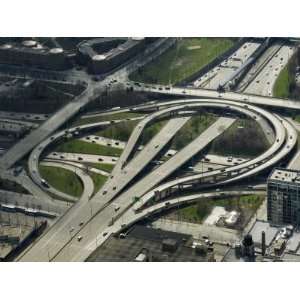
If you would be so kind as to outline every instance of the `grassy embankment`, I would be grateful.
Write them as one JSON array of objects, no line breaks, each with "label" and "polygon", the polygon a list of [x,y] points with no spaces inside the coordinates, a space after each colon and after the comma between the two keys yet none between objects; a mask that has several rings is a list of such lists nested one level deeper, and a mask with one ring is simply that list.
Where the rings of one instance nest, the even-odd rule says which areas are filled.
[{"label": "grassy embankment", "polygon": [[228,49],[234,44],[234,40],[227,38],[183,38],[178,41],[176,46],[170,49],[149,64],[133,73],[130,77],[131,80],[136,81],[151,83],[169,84],[170,83],[174,84],[192,75],[198,71]]}]

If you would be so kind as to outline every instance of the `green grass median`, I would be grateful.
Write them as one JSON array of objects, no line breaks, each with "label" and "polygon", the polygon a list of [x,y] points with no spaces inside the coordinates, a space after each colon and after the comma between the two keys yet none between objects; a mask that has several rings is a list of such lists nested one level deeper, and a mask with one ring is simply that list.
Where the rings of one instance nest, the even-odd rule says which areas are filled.
[{"label": "green grass median", "polygon": [[77,153],[97,155],[114,156],[120,156],[122,152],[122,149],[111,147],[96,144],[82,141],[80,140],[71,140],[59,145],[58,146],[55,150],[57,152]]},{"label": "green grass median", "polygon": [[273,93],[274,97],[287,98],[289,97],[289,86],[290,84],[288,67],[286,66],[287,67],[283,68],[278,77],[276,81],[273,89]]},{"label": "green grass median", "polygon": [[105,129],[97,132],[94,134],[96,135],[108,138],[115,139],[126,142],[129,138],[132,132],[136,126],[139,122],[139,120],[135,120],[137,121],[128,121],[112,125]]},{"label": "green grass median", "polygon": [[113,164],[101,163],[88,163],[89,166],[96,168],[100,170],[102,170],[108,173],[112,173],[110,172],[113,170],[114,166]]},{"label": "green grass median", "polygon": [[69,195],[76,197],[80,197],[82,194],[83,190],[83,186],[81,181],[77,175],[71,171],[62,168],[49,166],[40,165],[39,168],[40,173],[43,179],[44,178],[49,184],[49,185],[58,190]]},{"label": "green grass median", "polygon": [[94,183],[94,192],[93,194],[97,193],[104,184],[106,182],[107,178],[107,177],[100,174],[92,173],[91,171],[90,175]]},{"label": "green grass median", "polygon": [[105,121],[117,120],[121,120],[130,118],[134,118],[143,116],[145,115],[141,113],[127,112],[122,112],[120,113],[108,114],[100,116],[91,117],[87,118],[81,118],[77,120],[73,123],[73,126],[77,126],[85,124],[102,122]]}]

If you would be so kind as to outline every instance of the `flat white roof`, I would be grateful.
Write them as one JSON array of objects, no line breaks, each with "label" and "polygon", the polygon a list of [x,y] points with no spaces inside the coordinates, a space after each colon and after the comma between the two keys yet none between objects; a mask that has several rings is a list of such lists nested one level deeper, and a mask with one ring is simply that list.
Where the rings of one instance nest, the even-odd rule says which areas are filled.
[{"label": "flat white roof", "polygon": [[285,182],[295,182],[300,184],[300,172],[295,170],[285,169],[274,169],[272,173],[269,178],[271,180],[273,180]]},{"label": "flat white roof", "polygon": [[95,61],[101,61],[106,59],[106,56],[101,54],[98,54],[92,57],[94,58],[91,58]]}]

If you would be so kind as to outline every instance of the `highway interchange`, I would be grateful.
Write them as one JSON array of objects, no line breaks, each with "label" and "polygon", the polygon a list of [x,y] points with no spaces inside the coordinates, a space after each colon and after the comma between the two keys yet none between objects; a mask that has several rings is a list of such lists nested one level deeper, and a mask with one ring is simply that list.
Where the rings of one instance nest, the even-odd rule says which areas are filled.
[{"label": "highway interchange", "polygon": [[[282,70],[293,50],[289,47],[282,46],[270,51],[270,55],[251,70],[255,74],[246,88],[237,92],[216,90],[221,80],[231,69],[235,69],[234,63],[238,64],[251,55],[259,46],[255,43],[248,43],[228,59],[225,64],[216,67],[203,78],[197,79],[192,85],[182,87],[176,86],[138,83],[128,81],[128,74],[153,59],[152,54],[159,55],[165,45],[161,39],[147,57],[140,58],[111,74],[98,83],[89,82],[85,91],[55,114],[51,116],[37,129],[33,131],[3,155],[0,159],[0,167],[3,171],[4,177],[14,179],[9,168],[30,152],[28,163],[28,175],[32,181],[26,185],[33,190],[37,189],[39,194],[51,203],[48,193],[75,203],[70,208],[61,208],[54,206],[52,210],[58,209],[62,216],[35,242],[18,257],[17,261],[83,261],[110,236],[124,230],[139,220],[179,204],[232,195],[245,195],[264,192],[261,186],[254,187],[252,191],[243,186],[239,191],[233,187],[226,188],[226,185],[237,182],[263,172],[278,163],[293,151],[297,143],[297,131],[292,121],[270,111],[266,108],[290,108],[300,110],[300,105],[297,101],[272,98],[270,94],[279,71],[273,66],[279,63]],[[104,87],[113,78],[117,78],[127,88],[131,88],[135,91],[150,94],[158,94],[180,98],[144,104],[133,107],[114,109],[113,113],[126,112],[138,112],[150,108],[153,112],[145,116],[131,119],[139,121],[126,144],[118,140],[116,147],[124,150],[119,158],[93,155],[48,152],[52,145],[62,141],[67,137],[88,140],[100,145],[116,142],[105,138],[96,139],[89,133],[96,129],[107,128],[113,124],[125,122],[126,120],[103,121],[74,127],[58,131],[61,125],[99,95]],[[258,124],[271,146],[259,156],[251,159],[236,160],[234,164],[225,164],[220,168],[169,179],[175,173],[188,163],[236,121],[236,116],[252,119]],[[221,116],[195,139],[180,150],[171,152],[169,158],[145,174],[144,172],[158,155],[165,152],[169,143],[191,117],[200,113],[203,108],[216,110],[221,115],[229,111],[229,116]],[[64,194],[51,186],[45,186],[39,171],[39,164],[41,160],[43,165],[61,167],[76,173],[83,183],[83,193],[79,199]],[[101,161],[114,164],[113,171],[109,174],[101,173],[109,178],[98,192],[94,193],[94,183],[82,165],[82,161],[87,162]],[[166,125],[145,145],[139,144],[145,128],[163,119],[167,119]],[[211,189],[207,192],[196,191],[203,187]],[[178,192],[190,192],[185,196],[178,196]],[[104,115],[113,111],[107,111],[95,115]],[[215,188],[222,186],[222,192]],[[157,200],[153,206],[149,204]]]},{"label": "highway interchange", "polygon": [[[243,104],[216,100],[204,101],[206,100],[185,100],[170,101],[169,104],[177,104],[181,101],[182,105],[176,106],[161,110],[146,117],[141,125],[137,126],[130,138],[112,173],[113,178],[107,182],[97,194],[86,205],[76,203],[65,216],[63,225],[59,223],[60,232],[56,227],[57,223],[40,239],[22,259],[27,260],[39,259],[46,260],[53,256],[54,260],[65,260],[74,253],[73,260],[81,259],[102,243],[108,235],[106,233],[116,227],[108,228],[115,223],[115,203],[121,204],[121,208],[118,212],[118,216],[122,221],[122,226],[127,223],[127,219],[121,214],[134,204],[132,198],[146,195],[140,199],[141,203],[150,200],[156,191],[166,191],[170,194],[170,189],[186,186],[190,186],[192,182],[198,182],[206,178],[215,178],[220,177],[221,182],[237,180],[243,177],[252,175],[275,163],[293,149],[297,139],[295,132],[286,122],[282,123],[280,119],[263,109],[247,105],[247,110]],[[184,177],[159,186],[145,194],[146,190],[158,185],[161,181],[202,149],[211,139],[215,138],[219,130],[221,124],[215,126],[215,134],[211,128],[208,128],[206,137],[201,135],[189,145],[130,188],[118,197],[118,190],[113,187],[122,188],[122,180],[125,184],[135,175],[136,170],[129,167],[140,156],[142,162],[151,161],[152,157],[148,155],[147,147],[155,151],[152,140],[125,168],[123,164],[129,156],[142,131],[142,126],[161,115],[179,110],[190,111],[205,105],[219,106],[225,109],[232,108],[257,118],[251,109],[262,117],[269,118],[274,128],[276,142],[262,155],[252,160],[221,170],[217,170],[201,174]],[[68,228],[78,228],[77,232],[73,231],[71,236]],[[78,236],[85,236],[79,245],[77,240]],[[47,249],[47,253],[39,253],[40,248]],[[87,224],[79,227],[78,220]],[[225,118],[229,125],[233,123],[231,119]],[[153,140],[159,139],[159,133]],[[202,147],[200,141],[206,141]],[[126,177],[121,175],[126,171]],[[196,144],[195,152],[192,151]],[[110,203],[111,199],[115,201]]]}]

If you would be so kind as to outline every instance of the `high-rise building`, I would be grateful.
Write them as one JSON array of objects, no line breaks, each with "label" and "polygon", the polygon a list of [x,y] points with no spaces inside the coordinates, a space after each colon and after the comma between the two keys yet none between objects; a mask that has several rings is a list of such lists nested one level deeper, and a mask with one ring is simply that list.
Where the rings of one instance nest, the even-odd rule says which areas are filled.
[{"label": "high-rise building", "polygon": [[268,221],[273,224],[279,225],[284,224],[300,225],[300,171],[279,168],[275,168],[272,172],[268,179],[267,184],[267,203]]}]

